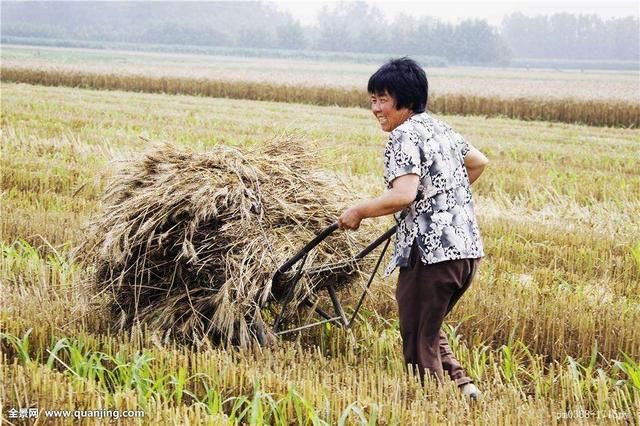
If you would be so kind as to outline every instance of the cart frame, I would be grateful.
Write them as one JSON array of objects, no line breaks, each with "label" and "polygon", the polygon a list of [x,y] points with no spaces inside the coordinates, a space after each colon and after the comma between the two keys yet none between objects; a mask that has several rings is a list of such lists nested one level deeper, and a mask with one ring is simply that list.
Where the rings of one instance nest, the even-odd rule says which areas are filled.
[{"label": "cart frame", "polygon": [[[286,279],[289,287],[285,295],[280,312],[275,320],[272,331],[276,335],[282,335],[303,330],[327,323],[335,323],[342,327],[350,328],[354,321],[374,278],[389,245],[391,240],[391,236],[395,233],[397,226],[393,227],[375,240],[353,257],[338,263],[304,270],[304,267],[308,254],[312,250],[335,231],[339,227],[337,223],[333,223],[322,231],[298,252],[278,268],[272,279],[272,287]],[[318,307],[306,297],[301,304],[313,308],[316,314],[323,318],[322,320],[290,329],[280,330],[281,325],[288,306],[292,301],[297,284],[304,275],[316,274],[329,271],[333,272],[352,267],[383,243],[385,243],[373,270],[369,277],[368,282],[350,319],[346,315],[333,285],[329,284],[325,286],[332,303],[334,312],[329,313]],[[293,271],[294,265],[300,263],[295,272]]]}]

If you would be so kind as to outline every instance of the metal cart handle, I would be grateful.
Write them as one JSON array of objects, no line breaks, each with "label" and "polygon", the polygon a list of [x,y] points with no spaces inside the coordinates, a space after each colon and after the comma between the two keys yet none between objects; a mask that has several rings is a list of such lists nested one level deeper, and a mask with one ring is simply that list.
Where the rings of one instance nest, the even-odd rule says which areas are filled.
[{"label": "metal cart handle", "polygon": [[[325,320],[288,330],[279,331],[287,306],[292,300],[295,285],[305,272],[309,274],[309,270],[303,270],[309,252],[330,235],[338,228],[338,223],[334,222],[317,235],[313,240],[308,243],[297,253],[279,268],[273,276],[272,284],[276,285],[282,278],[298,261],[303,260],[294,276],[290,287],[285,297],[281,311],[277,317],[273,326],[273,332],[277,335],[298,331],[329,322],[337,322],[348,329],[355,319],[379,267],[390,242],[390,237],[396,232],[396,225],[390,229],[349,260],[348,262],[356,262],[363,258],[384,242],[387,241],[370,276],[366,287],[350,320],[346,316],[332,285],[327,286],[335,312],[335,317],[310,303],[307,298],[302,302],[313,308]],[[326,267],[313,268],[314,273],[331,270]],[[346,265],[347,262],[343,262],[340,266]],[[335,267],[335,264],[330,266]]]},{"label": "metal cart handle", "polygon": [[314,248],[335,231],[338,227],[338,223],[334,221],[334,223],[327,227],[312,240],[303,247],[296,255],[291,258],[278,269],[275,274],[274,279],[275,281],[282,275],[286,272],[297,262],[311,250]]}]

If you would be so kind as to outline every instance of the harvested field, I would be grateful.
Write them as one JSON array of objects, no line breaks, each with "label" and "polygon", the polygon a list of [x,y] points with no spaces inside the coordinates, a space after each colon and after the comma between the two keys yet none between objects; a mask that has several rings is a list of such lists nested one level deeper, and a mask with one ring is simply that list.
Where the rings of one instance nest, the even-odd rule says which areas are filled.
[{"label": "harvested field", "polygon": [[[380,155],[385,138],[370,112],[360,109],[115,91],[101,91],[2,83],[2,133],[0,226],[2,256],[0,260],[0,339],[3,412],[13,406],[76,410],[80,407],[145,411],[141,424],[200,422],[212,424],[252,423],[275,424],[299,423],[338,424],[341,418],[348,424],[494,424],[497,418],[506,423],[559,424],[581,412],[601,413],[599,423],[634,423],[640,414],[640,334],[637,325],[640,320],[640,177],[636,171],[640,130],[583,126],[494,118],[450,116],[443,118],[489,156],[491,164],[473,189],[487,252],[477,279],[448,319],[445,328],[456,356],[486,393],[479,405],[467,406],[451,383],[439,389],[408,380],[403,368],[394,294],[395,279],[376,278],[362,312],[350,334],[335,327],[320,328],[273,347],[256,350],[190,347],[168,342],[143,327],[114,335],[111,318],[94,309],[95,301],[76,289],[96,272],[71,260],[69,251],[88,237],[83,227],[100,212],[100,200],[114,174],[113,160],[137,158],[151,148],[139,136],[152,140],[169,141],[203,155],[221,144],[256,153],[277,134],[300,134],[301,146],[311,147],[315,167],[349,184],[353,198],[382,192]],[[379,234],[389,227],[388,220],[371,220],[350,236]],[[353,300],[348,295],[344,304],[351,309]]]},{"label": "harvested field", "polygon": [[[64,71],[69,73],[120,74],[156,77],[215,80],[219,81],[263,83],[279,86],[286,85],[320,87],[361,90],[370,76],[377,68],[376,64],[360,64],[339,62],[236,57],[105,50],[3,45],[1,56],[3,67],[11,68],[18,67],[31,69]],[[622,72],[545,69],[526,69],[450,66],[445,68],[427,67],[431,91],[436,96],[460,95],[480,97],[499,97],[505,99],[519,98],[592,100],[634,103],[640,102],[639,70]]]},{"label": "harvested field", "polygon": [[[2,75],[2,81],[50,86],[62,86],[95,89],[139,91],[153,93],[181,94],[242,99],[343,106],[348,107],[358,106],[364,108],[368,107],[368,96],[366,91],[319,87],[276,85],[265,83],[231,82],[201,79],[195,80],[186,78],[154,77],[120,74],[71,73],[54,70],[40,70],[4,67]],[[547,100],[522,98],[508,99],[462,95],[446,95],[429,98],[429,110],[436,113],[466,115],[498,116],[528,120],[575,123],[596,126],[603,126],[635,128],[640,127],[640,104],[625,102],[595,101],[585,101],[569,99]]]}]

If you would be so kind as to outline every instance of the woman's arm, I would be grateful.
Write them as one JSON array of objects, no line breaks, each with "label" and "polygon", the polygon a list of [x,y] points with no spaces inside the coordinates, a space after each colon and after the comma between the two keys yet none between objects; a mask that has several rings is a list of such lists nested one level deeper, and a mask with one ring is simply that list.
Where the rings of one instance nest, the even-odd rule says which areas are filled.
[{"label": "woman's arm", "polygon": [[486,156],[474,147],[471,147],[467,153],[464,158],[464,164],[467,170],[468,175],[470,184],[472,184],[483,172],[485,167],[489,162]]},{"label": "woman's arm", "polygon": [[395,213],[405,208],[415,200],[420,179],[418,175],[414,174],[408,174],[398,177],[392,181],[392,188],[388,190],[380,197],[366,201],[356,206],[347,209],[338,219],[338,224],[341,229],[348,229],[357,230],[363,218],[377,217]]}]

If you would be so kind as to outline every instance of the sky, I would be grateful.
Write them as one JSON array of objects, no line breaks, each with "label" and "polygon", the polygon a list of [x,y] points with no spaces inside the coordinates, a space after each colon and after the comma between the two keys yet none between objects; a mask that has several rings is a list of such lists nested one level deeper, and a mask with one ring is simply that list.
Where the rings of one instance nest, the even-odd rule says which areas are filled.
[{"label": "sky", "polygon": [[[415,17],[432,16],[454,23],[469,18],[475,18],[486,19],[491,25],[499,25],[504,15],[519,11],[526,15],[550,14],[564,12],[579,14],[597,14],[604,18],[627,16],[640,16],[640,1],[602,1],[598,2],[573,0],[567,1],[486,1],[477,0],[457,1],[438,1],[424,0],[422,1],[367,1],[378,6],[381,11],[390,18],[402,12]],[[301,23],[310,25],[315,23],[315,17],[324,4],[335,5],[339,1],[323,1],[311,0],[285,1],[279,0],[274,2],[279,9],[290,12],[293,17],[299,19]]]}]

